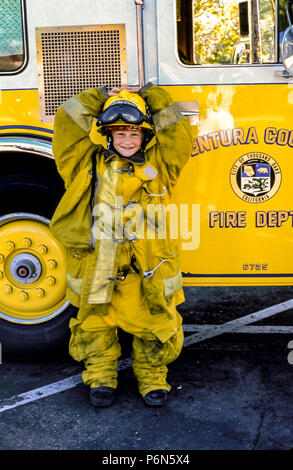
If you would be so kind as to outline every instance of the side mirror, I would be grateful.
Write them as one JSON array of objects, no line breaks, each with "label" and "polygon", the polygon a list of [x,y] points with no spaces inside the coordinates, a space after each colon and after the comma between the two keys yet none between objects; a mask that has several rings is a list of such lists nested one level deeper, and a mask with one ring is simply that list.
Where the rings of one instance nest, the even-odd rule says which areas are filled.
[{"label": "side mirror", "polygon": [[284,67],[288,74],[293,75],[293,26],[289,26],[285,31],[282,41],[281,48],[282,59]]}]

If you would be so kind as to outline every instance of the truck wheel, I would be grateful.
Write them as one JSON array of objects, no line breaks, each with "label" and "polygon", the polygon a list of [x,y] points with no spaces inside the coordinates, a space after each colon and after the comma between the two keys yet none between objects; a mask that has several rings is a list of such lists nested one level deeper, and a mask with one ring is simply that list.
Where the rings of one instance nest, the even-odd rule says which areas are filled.
[{"label": "truck wheel", "polygon": [[69,332],[68,324],[70,317],[77,312],[65,299],[66,284],[65,251],[63,246],[54,238],[49,229],[48,224],[61,196],[60,186],[44,176],[34,174],[10,175],[0,177],[0,199],[1,203],[0,220],[0,339],[3,357],[13,355],[25,358],[37,356],[45,356],[62,350],[66,351]]}]

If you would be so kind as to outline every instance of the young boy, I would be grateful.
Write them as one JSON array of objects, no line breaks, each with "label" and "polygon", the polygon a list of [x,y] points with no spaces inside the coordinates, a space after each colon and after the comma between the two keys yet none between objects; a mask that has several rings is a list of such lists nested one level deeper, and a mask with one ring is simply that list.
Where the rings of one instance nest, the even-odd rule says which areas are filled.
[{"label": "young boy", "polygon": [[[148,406],[162,406],[167,402],[170,385],[166,382],[167,364],[177,358],[181,351],[183,341],[182,320],[175,307],[184,301],[179,256],[178,240],[171,237],[169,224],[164,209],[170,202],[173,187],[192,152],[192,136],[189,120],[181,115],[168,92],[162,88],[149,83],[136,93],[123,89],[114,89],[108,94],[105,87],[87,90],[67,100],[56,112],[53,147],[57,168],[65,183],[66,191],[51,221],[51,228],[54,234],[67,248],[67,299],[79,309],[77,317],[70,320],[71,336],[69,350],[75,360],[84,362],[83,382],[90,387],[90,403],[96,407],[109,406],[114,402],[117,385],[117,361],[121,352],[117,334],[117,326],[133,335],[132,367],[138,382],[139,391]],[[106,147],[91,140],[90,133],[96,119],[99,132],[108,139]],[[133,210],[137,217],[133,225]]]}]

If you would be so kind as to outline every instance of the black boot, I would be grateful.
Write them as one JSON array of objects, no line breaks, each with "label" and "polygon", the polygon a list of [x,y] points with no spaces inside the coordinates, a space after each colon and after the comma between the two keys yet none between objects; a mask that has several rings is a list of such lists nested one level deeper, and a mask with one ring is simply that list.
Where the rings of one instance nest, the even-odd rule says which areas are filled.
[{"label": "black boot", "polygon": [[148,406],[157,407],[163,406],[167,403],[168,399],[168,391],[163,389],[157,389],[159,390],[154,390],[148,393],[144,396],[144,400],[145,402]]},{"label": "black boot", "polygon": [[115,399],[115,389],[110,387],[105,386],[102,386],[98,387],[90,388],[90,403],[95,407],[108,407],[112,405]]}]

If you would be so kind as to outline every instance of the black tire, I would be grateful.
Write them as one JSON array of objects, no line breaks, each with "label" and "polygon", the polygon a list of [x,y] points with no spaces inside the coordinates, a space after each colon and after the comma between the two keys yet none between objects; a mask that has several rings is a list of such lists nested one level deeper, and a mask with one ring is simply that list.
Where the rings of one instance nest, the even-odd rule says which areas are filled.
[{"label": "black tire", "polygon": [[2,359],[5,363],[5,359],[14,360],[40,360],[66,357],[68,353],[68,344],[70,335],[69,324],[70,318],[76,314],[77,309],[71,306],[55,318],[47,322],[34,325],[24,325],[16,324],[0,319],[0,340],[2,348]]},{"label": "black tire", "polygon": [[[76,308],[70,305],[67,309],[51,320],[33,325],[14,323],[0,318],[0,340],[2,347],[2,352],[3,358],[10,357],[21,359],[30,359],[51,357],[56,354],[67,351],[68,347],[69,331],[68,324],[71,317],[76,314]],[[64,191],[61,179],[55,174],[39,174],[27,171],[20,174],[12,173],[0,176],[0,216],[17,212],[26,212],[45,217],[50,219]]]}]

